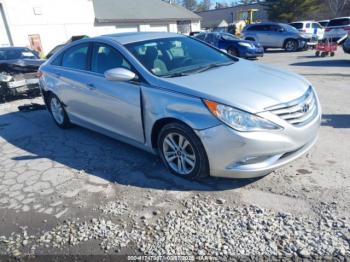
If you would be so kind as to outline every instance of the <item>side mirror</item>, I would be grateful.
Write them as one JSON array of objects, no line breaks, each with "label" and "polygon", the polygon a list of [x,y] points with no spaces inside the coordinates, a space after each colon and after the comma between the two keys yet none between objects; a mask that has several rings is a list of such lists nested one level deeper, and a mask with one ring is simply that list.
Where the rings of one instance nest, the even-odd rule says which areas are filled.
[{"label": "side mirror", "polygon": [[121,81],[125,82],[130,81],[134,79],[136,79],[136,74],[133,72],[127,69],[123,68],[112,68],[114,69],[107,70],[104,74],[105,78],[110,81]]}]

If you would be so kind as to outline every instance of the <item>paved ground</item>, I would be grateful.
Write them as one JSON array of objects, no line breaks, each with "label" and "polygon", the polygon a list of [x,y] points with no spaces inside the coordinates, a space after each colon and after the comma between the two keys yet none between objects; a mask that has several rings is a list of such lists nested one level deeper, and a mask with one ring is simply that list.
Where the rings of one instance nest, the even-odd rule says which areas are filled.
[{"label": "paved ground", "polygon": [[[259,62],[271,64],[303,75],[316,87],[323,107],[323,119],[318,143],[307,155],[261,179],[246,180],[208,179],[198,182],[190,182],[171,176],[156,157],[127,145],[79,127],[68,130],[61,130],[56,127],[46,111],[19,112],[16,107],[31,101],[20,100],[0,105],[0,254],[11,254],[17,256],[24,254],[113,254],[121,250],[120,254],[147,253],[142,242],[149,243],[147,230],[160,221],[168,221],[169,212],[182,212],[190,200],[199,206],[212,203],[236,210],[257,206],[272,217],[282,214],[288,214],[297,220],[318,221],[331,209],[332,214],[342,219],[348,238],[343,238],[341,253],[350,254],[350,232],[347,224],[350,217],[350,70],[350,56],[340,51],[332,58],[315,58],[312,51],[293,53],[274,51],[268,53]],[[260,254],[280,254],[281,245],[273,246],[268,240],[267,251],[234,251],[241,255]],[[95,233],[79,236],[75,234],[85,222]],[[105,227],[104,220],[117,234],[96,233],[96,228]],[[129,231],[136,228],[137,240],[130,240]],[[298,248],[300,257],[310,255]],[[198,254],[215,255],[219,254],[202,251]],[[173,252],[170,247],[164,247],[165,252]],[[257,246],[263,243],[255,240]],[[34,99],[40,104],[42,99]],[[148,250],[156,249],[148,246]]]}]

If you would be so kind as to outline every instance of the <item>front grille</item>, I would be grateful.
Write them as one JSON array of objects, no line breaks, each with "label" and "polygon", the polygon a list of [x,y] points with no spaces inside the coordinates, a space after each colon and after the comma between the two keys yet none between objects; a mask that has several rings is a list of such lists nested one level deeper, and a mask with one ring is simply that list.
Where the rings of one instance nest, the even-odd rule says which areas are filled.
[{"label": "front grille", "polygon": [[294,126],[301,126],[305,125],[314,119],[317,114],[317,102],[314,93],[311,86],[306,93],[301,97],[292,101],[269,108],[268,110]]}]

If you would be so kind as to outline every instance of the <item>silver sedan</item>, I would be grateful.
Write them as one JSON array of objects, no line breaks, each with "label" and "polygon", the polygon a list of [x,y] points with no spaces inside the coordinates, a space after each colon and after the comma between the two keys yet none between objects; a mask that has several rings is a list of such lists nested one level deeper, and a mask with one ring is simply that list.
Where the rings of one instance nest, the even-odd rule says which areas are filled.
[{"label": "silver sedan", "polygon": [[67,128],[73,123],[99,132],[159,155],[173,174],[191,179],[208,175],[226,177],[248,178],[265,175],[299,157],[310,149],[316,141],[320,124],[321,108],[315,90],[309,82],[300,76],[254,62],[239,59],[189,37],[168,33],[125,33],[80,40],[66,46],[50,58],[40,69],[40,84],[44,100],[56,124],[62,128]]}]

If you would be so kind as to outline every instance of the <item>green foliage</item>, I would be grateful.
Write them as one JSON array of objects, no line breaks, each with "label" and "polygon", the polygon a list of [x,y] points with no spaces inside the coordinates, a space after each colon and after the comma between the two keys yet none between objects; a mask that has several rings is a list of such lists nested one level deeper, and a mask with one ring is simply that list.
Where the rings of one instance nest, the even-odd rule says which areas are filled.
[{"label": "green foliage", "polygon": [[189,10],[194,11],[197,9],[197,1],[195,0],[183,0],[183,6]]},{"label": "green foliage", "polygon": [[210,9],[211,5],[211,0],[203,0],[198,4],[197,9],[197,11],[206,11]]},{"label": "green foliage", "polygon": [[320,10],[321,5],[319,0],[267,0],[262,4],[266,6],[269,15],[269,19],[272,21],[286,22],[290,22],[310,17],[314,14]]}]

